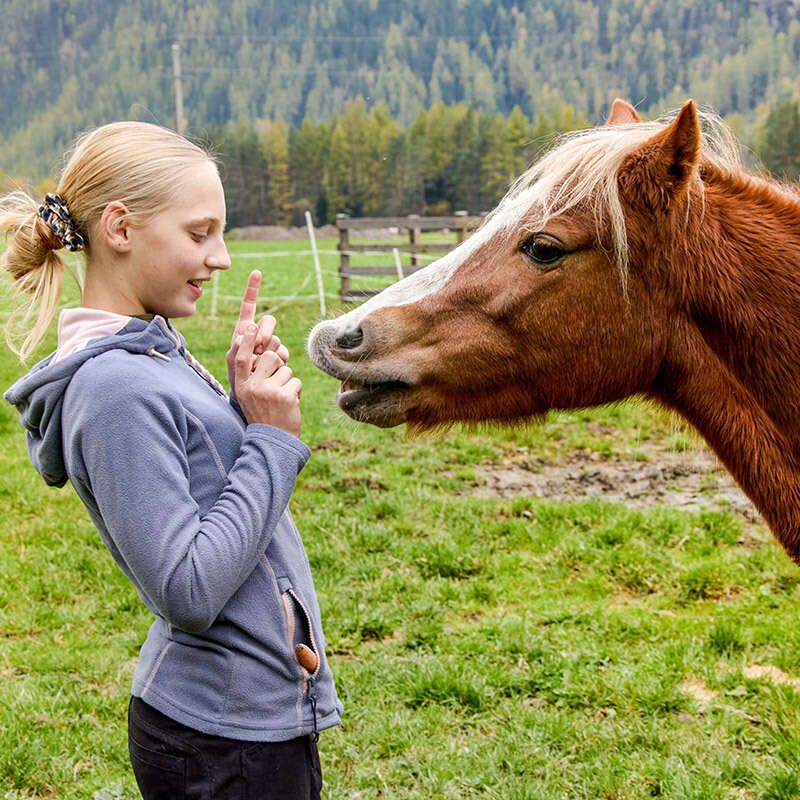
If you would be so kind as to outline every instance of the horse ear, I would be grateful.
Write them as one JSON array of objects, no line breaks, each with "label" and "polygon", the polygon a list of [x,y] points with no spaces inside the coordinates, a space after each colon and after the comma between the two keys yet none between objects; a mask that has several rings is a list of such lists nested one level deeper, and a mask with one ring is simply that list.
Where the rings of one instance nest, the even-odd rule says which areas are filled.
[{"label": "horse ear", "polygon": [[609,115],[606,121],[606,125],[611,125],[626,124],[640,122],[641,118],[631,103],[619,98],[617,98],[613,101]]},{"label": "horse ear", "polygon": [[701,133],[699,117],[694,102],[689,100],[683,106],[675,119],[664,129],[652,137],[627,157],[620,173],[621,186],[626,193],[638,194],[653,210],[667,210],[672,201],[686,194],[700,158],[701,146]]}]

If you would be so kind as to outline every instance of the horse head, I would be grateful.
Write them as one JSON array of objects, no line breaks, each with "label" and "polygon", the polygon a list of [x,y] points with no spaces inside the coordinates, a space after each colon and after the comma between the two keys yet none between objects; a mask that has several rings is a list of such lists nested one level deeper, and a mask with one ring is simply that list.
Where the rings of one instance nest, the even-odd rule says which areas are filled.
[{"label": "horse head", "polygon": [[387,427],[405,422],[420,429],[457,421],[514,420],[542,414],[550,409],[601,404],[649,389],[666,347],[670,309],[655,292],[646,264],[653,252],[634,250],[629,240],[658,231],[669,242],[671,226],[683,224],[681,213],[693,186],[700,147],[700,130],[695,106],[689,101],[670,124],[642,123],[631,105],[617,100],[605,126],[572,135],[524,174],[476,233],[448,255],[399,282],[343,316],[317,325],[309,338],[309,353],[315,365],[343,381],[337,402],[345,412],[359,420]]}]

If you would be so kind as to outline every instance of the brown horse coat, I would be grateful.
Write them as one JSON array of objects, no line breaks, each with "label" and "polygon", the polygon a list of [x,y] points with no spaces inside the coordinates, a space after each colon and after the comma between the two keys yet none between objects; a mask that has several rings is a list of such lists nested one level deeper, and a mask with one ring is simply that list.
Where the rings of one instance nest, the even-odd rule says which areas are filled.
[{"label": "brown horse coat", "polygon": [[357,419],[381,425],[407,424],[422,429],[457,421],[511,421],[560,409],[603,404],[634,394],[646,395],[676,410],[697,428],[758,508],[789,555],[800,563],[800,197],[774,181],[742,170],[723,126],[700,116],[691,100],[667,122],[641,122],[631,105],[616,100],[606,126],[573,135],[525,173],[479,231],[455,251],[336,320],[319,323],[309,338],[309,352],[316,365],[343,381],[338,404]]}]

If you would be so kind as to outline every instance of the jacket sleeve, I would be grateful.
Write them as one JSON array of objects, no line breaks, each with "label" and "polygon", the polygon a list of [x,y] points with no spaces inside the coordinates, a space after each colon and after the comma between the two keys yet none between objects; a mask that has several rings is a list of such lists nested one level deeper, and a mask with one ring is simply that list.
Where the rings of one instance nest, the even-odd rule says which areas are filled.
[{"label": "jacket sleeve", "polygon": [[234,409],[241,419],[247,424],[247,420],[243,410],[238,402],[239,401],[232,397],[229,400],[230,406]]},{"label": "jacket sleeve", "polygon": [[[191,480],[186,448],[188,420],[178,399],[165,389],[144,391],[106,375],[99,383],[75,393],[70,413],[71,445],[80,479],[85,481],[124,570],[133,578],[151,608],[178,628],[196,633],[206,630],[255,567],[287,507],[298,474],[311,453],[298,438],[269,425],[255,424],[246,427],[240,453],[227,475],[227,483],[215,503],[202,517],[191,493]],[[213,463],[209,455],[210,468],[224,472],[222,465]]]}]

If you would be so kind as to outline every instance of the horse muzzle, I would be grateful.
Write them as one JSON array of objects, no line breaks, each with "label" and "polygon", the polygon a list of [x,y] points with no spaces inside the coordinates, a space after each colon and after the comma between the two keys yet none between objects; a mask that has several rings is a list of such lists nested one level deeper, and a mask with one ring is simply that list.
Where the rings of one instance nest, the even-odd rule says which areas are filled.
[{"label": "horse muzzle", "polygon": [[365,422],[381,427],[392,427],[406,422],[406,410],[413,381],[409,375],[401,374],[390,360],[379,355],[379,343],[370,324],[346,326],[346,316],[337,320],[321,322],[311,331],[308,342],[308,353],[313,365],[342,382],[336,398],[338,406],[349,416],[360,422]]}]

